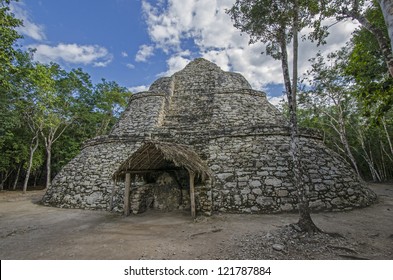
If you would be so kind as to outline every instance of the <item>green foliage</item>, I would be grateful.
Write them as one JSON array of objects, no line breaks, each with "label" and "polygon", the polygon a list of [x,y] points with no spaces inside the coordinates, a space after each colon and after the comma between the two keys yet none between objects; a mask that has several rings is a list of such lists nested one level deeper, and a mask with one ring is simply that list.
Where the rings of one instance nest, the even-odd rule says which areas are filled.
[{"label": "green foliage", "polygon": [[95,113],[97,113],[100,124],[97,128],[96,135],[101,135],[109,133],[108,129],[113,126],[123,110],[127,104],[129,98],[131,94],[126,88],[120,86],[115,82],[109,82],[103,79],[101,83],[97,84],[94,90],[95,102]]},{"label": "green foliage", "polygon": [[[17,20],[11,13],[9,7],[10,1],[0,0],[0,117],[2,121],[0,124],[0,136],[4,136],[11,125],[12,127],[12,118],[8,118],[8,112],[10,100],[12,97],[9,91],[11,86],[10,79],[10,72],[12,72],[14,68],[13,63],[15,58],[18,53],[14,48],[14,45],[17,39],[21,37],[16,31],[15,28],[21,25],[21,21]],[[1,139],[0,141],[0,148],[1,146]]]},{"label": "green foliage", "polygon": [[[12,63],[17,51],[15,50],[14,45],[19,38],[21,37],[16,30],[16,28],[22,25],[22,21],[15,18],[13,14],[10,11],[10,0],[0,0],[0,74],[2,79],[5,73],[13,66]],[[3,87],[4,83],[8,80],[0,79]]]},{"label": "green foliage", "polygon": [[39,146],[33,157],[32,170],[36,177],[42,172],[35,173],[34,170],[42,170],[45,163],[45,153],[51,152],[53,154],[51,162],[52,169],[57,172],[80,151],[83,142],[90,138],[108,133],[109,129],[117,120],[124,109],[131,94],[123,87],[114,82],[104,80],[96,85],[92,84],[90,76],[81,69],[66,71],[58,64],[44,64],[33,62],[31,52],[24,52],[17,49],[16,41],[21,37],[16,28],[22,25],[22,22],[14,17],[10,10],[10,0],[0,0],[0,154],[0,183],[8,182],[5,186],[10,186],[16,175],[18,169],[22,167],[20,182],[22,181],[29,164],[30,151],[35,135],[39,135]]},{"label": "green foliage", "polygon": [[371,179],[375,181],[382,181],[391,179],[393,175],[393,151],[390,144],[393,133],[393,126],[391,125],[392,115],[391,109],[384,112],[381,122],[373,122],[374,115],[365,114],[362,99],[357,95],[361,85],[354,76],[348,75],[347,69],[353,62],[349,63],[354,50],[348,48],[344,48],[329,55],[325,58],[319,54],[316,58],[312,59],[312,69],[306,73],[304,81],[309,86],[299,95],[299,126],[311,127],[323,131],[324,140],[327,145],[345,158],[351,164],[359,169],[359,173],[366,179]]},{"label": "green foliage", "polygon": [[[353,78],[356,84],[356,89],[353,93],[361,103],[365,114],[374,121],[379,121],[385,112],[389,111],[393,104],[393,79],[390,75],[382,53],[375,37],[371,32],[364,28],[359,28],[354,34],[351,41],[352,50],[349,56],[347,67],[345,69],[345,74]],[[367,19],[380,29],[385,31],[385,36],[387,36],[387,31],[381,11],[378,7],[372,6],[364,13]]]},{"label": "green foliage", "polygon": [[15,105],[15,93],[13,89],[13,78],[17,68],[15,65],[16,61],[24,55],[15,48],[16,41],[22,37],[17,33],[16,28],[22,24],[21,20],[16,19],[10,11],[10,6],[11,1],[5,0],[0,0],[0,152],[2,156],[0,158],[0,183],[14,170],[16,165],[20,163],[23,159],[24,152],[26,147],[23,144],[24,135],[21,131],[21,121],[18,115],[14,109]]},{"label": "green foliage", "polygon": [[[257,0],[237,0],[231,9],[226,11],[231,17],[234,22],[234,26],[241,31],[250,35],[250,44],[260,41],[266,44],[266,53],[276,59],[281,59],[281,54],[279,36],[285,36],[285,40],[289,43],[292,39],[293,33],[291,31],[293,24],[293,19],[295,15],[294,1],[286,0],[279,1]],[[319,43],[323,43],[326,36],[328,35],[326,27],[321,24],[322,18],[318,17],[321,8],[320,1],[308,0],[299,0],[297,10],[299,21],[297,24],[299,31],[306,27],[311,27],[312,32],[309,33],[307,38],[313,41],[315,40]]]}]

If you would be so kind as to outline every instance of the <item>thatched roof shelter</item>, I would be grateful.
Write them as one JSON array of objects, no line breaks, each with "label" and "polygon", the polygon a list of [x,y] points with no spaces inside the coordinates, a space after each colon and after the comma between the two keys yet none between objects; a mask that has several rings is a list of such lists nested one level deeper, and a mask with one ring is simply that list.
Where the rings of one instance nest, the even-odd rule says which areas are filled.
[{"label": "thatched roof shelter", "polygon": [[141,174],[159,171],[167,171],[182,168],[187,170],[189,174],[190,184],[191,216],[195,217],[196,213],[195,205],[194,182],[195,176],[201,177],[204,181],[207,177],[212,178],[212,175],[207,166],[193,150],[188,146],[179,144],[154,141],[147,141],[140,148],[125,161],[120,166],[117,171],[113,174],[113,179],[116,181],[121,178],[125,177],[125,188],[124,211],[125,215],[130,215],[130,201],[129,201],[131,181],[131,174]]},{"label": "thatched roof shelter", "polygon": [[183,168],[199,177],[203,180],[212,177],[210,170],[197,154],[188,146],[179,144],[154,141],[147,141],[140,148],[125,161],[121,165],[113,175],[113,179],[122,179],[126,173],[132,173],[136,174],[157,171],[162,171],[179,168]]}]

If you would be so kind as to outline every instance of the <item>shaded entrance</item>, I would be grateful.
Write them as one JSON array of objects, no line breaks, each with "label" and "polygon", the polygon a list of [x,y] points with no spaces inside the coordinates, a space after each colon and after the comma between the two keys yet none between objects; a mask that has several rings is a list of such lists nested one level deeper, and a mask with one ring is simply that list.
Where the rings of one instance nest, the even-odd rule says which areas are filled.
[{"label": "shaded entrance", "polygon": [[[130,215],[130,193],[133,191],[138,191],[137,200],[133,201],[135,203],[140,203],[141,207],[148,207],[152,205],[159,209],[165,209],[170,210],[174,207],[186,204],[187,200],[185,198],[188,192],[192,218],[196,216],[196,192],[195,188],[196,182],[204,186],[209,185],[208,179],[211,178],[211,174],[207,166],[191,148],[185,145],[154,141],[150,141],[144,143],[140,148],[125,161],[121,165],[114,174],[112,179],[117,180],[125,180],[124,197],[124,215]],[[200,192],[200,198],[205,206],[209,207],[209,192]],[[142,184],[136,184],[136,180],[137,176],[144,179]]]}]

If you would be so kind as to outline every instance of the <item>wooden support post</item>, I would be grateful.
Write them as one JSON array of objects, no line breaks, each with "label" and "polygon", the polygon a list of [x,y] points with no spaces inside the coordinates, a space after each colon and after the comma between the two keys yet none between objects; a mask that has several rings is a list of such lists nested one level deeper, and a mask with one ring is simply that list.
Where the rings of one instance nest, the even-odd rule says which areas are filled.
[{"label": "wooden support post", "polygon": [[191,214],[194,219],[196,217],[195,200],[195,188],[194,184],[195,178],[195,173],[191,171],[189,171],[190,183],[190,194],[191,210]]},{"label": "wooden support post", "polygon": [[115,189],[117,185],[117,180],[116,178],[113,182],[111,194],[110,201],[110,211],[112,211],[114,206],[113,204],[113,200],[115,192]]},{"label": "wooden support post", "polygon": [[130,173],[126,173],[125,178],[125,184],[124,201],[124,214],[125,216],[129,216],[130,214],[130,198],[131,180],[131,175]]}]

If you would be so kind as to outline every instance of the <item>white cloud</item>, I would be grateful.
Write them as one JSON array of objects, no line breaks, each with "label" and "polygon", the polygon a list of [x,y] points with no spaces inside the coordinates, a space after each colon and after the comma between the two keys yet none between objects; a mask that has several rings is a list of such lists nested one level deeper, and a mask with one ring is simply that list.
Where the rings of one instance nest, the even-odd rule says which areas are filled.
[{"label": "white cloud", "polygon": [[144,91],[148,91],[149,87],[149,86],[144,85],[140,85],[140,86],[129,87],[128,90],[133,93],[143,92]]},{"label": "white cloud", "polygon": [[105,67],[109,65],[112,61],[112,58],[108,59],[104,61],[94,62],[93,65],[95,67]]},{"label": "white cloud", "polygon": [[121,52],[122,57],[128,57],[128,56],[127,52],[123,51],[124,52]]},{"label": "white cloud", "polygon": [[34,59],[43,63],[56,62],[63,62],[67,63],[76,64],[92,65],[96,67],[105,67],[112,61],[113,57],[108,51],[107,49],[96,45],[88,45],[66,44],[61,43],[56,46],[52,46],[44,44],[35,45],[31,45],[28,47],[36,49],[36,51],[34,55]]},{"label": "white cloud", "polygon": [[172,56],[166,61],[168,70],[157,75],[159,77],[165,77],[173,75],[176,72],[182,70],[190,61],[191,63],[190,55],[191,55],[190,51],[186,50],[188,51],[179,52]]},{"label": "white cloud", "polygon": [[[167,46],[173,47],[180,45],[180,36],[179,32],[182,28],[179,23],[179,17],[172,17],[170,10],[165,10],[165,7],[162,7],[162,3],[159,3],[155,6],[151,5],[148,1],[142,0],[142,10],[147,22],[148,26],[148,31],[151,38],[154,42],[158,43],[160,48],[167,50]],[[172,8],[174,8],[171,1],[168,5]],[[187,14],[186,11],[181,18]],[[188,0],[184,2],[190,2]]]},{"label": "white cloud", "polygon": [[140,62],[145,62],[150,57],[154,54],[154,48],[153,46],[143,45],[141,46],[140,46],[139,50],[136,55],[135,57],[135,61]]},{"label": "white cloud", "polygon": [[126,63],[126,67],[130,69],[134,69],[135,67],[136,66],[130,63],[128,63],[127,65]]},{"label": "white cloud", "polygon": [[23,35],[30,37],[35,40],[40,41],[46,40],[46,36],[44,30],[44,26],[39,24],[34,23],[31,19],[29,13],[26,11],[23,3],[18,3],[12,2],[10,6],[11,12],[14,13],[15,17],[23,21],[23,26],[17,28],[18,31]]},{"label": "white cloud", "polygon": [[[34,59],[43,63],[56,62],[62,62],[76,64],[92,65],[95,67],[106,67],[113,59],[113,55],[109,53],[106,48],[95,45],[88,45],[68,44],[60,43],[56,46],[52,46],[47,44],[38,43],[27,46],[28,48],[32,48],[36,50],[34,54]],[[16,3],[12,2],[10,6],[11,10],[17,18],[23,20],[23,26],[18,28],[18,30],[21,34],[29,37],[37,41],[43,41],[47,39],[44,30],[44,26],[33,22],[23,2]]]},{"label": "white cloud", "polygon": [[273,97],[268,98],[268,101],[275,106],[279,108],[282,103],[283,102],[287,102],[287,99],[285,95],[281,95],[283,96]]},{"label": "white cloud", "polygon": [[[247,34],[240,35],[240,31],[233,27],[233,23],[224,10],[232,6],[235,0],[171,0],[155,3],[151,0],[142,0],[142,8],[148,28],[148,33],[156,48],[161,49],[169,55],[167,62],[168,69],[159,75],[171,75],[187,62],[196,57],[203,57],[215,63],[224,70],[239,72],[247,79],[254,88],[260,90],[270,83],[278,84],[283,82],[281,63],[262,53],[266,48],[260,43],[248,45],[249,39]],[[356,26],[350,23],[340,23],[333,27],[327,45],[320,49],[324,52],[335,50],[343,46]],[[309,65],[308,59],[314,56],[318,50],[313,44],[307,42],[301,44],[299,58],[299,74],[306,70]],[[184,49],[191,49],[189,42],[193,43],[192,49],[195,50],[187,55],[184,54]],[[289,47],[289,58],[292,59],[291,51]]]}]

